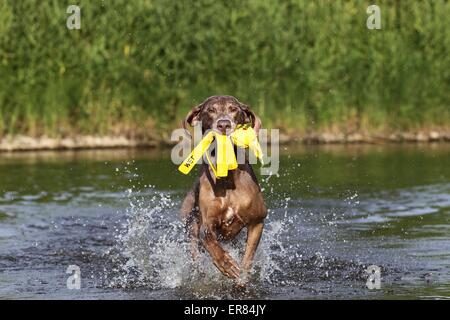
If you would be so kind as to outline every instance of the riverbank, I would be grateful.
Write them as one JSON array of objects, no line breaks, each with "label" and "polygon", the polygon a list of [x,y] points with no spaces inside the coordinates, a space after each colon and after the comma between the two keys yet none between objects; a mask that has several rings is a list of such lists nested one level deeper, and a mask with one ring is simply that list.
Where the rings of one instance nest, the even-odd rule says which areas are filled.
[{"label": "riverbank", "polygon": [[57,138],[44,136],[40,137],[33,137],[22,135],[18,135],[14,136],[7,136],[0,139],[0,152],[17,151],[55,150],[89,149],[116,148],[152,147],[155,147],[160,144],[157,140],[129,138],[125,136],[103,136],[81,135],[73,137]]},{"label": "riverbank", "polygon": [[[101,136],[87,135],[78,135],[71,137],[50,137],[46,136],[34,137],[23,135],[10,135],[0,138],[0,152],[51,150],[101,149],[116,148],[149,148],[161,146],[170,146],[176,143],[165,137],[155,135],[151,137],[128,137],[125,135],[105,135]],[[300,134],[292,133],[280,133],[280,145],[295,144],[338,144],[361,143],[372,144],[395,143],[413,143],[450,142],[450,130],[443,130],[441,131],[396,132],[388,133],[354,133],[350,134],[325,132]]]}]

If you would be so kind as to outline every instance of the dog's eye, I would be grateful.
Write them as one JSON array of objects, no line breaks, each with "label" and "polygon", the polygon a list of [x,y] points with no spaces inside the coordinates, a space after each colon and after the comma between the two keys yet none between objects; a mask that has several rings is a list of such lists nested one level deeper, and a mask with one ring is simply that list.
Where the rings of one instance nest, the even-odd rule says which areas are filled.
[{"label": "dog's eye", "polygon": [[239,109],[236,107],[230,107],[229,110],[229,112],[235,112]]},{"label": "dog's eye", "polygon": [[214,108],[209,108],[206,110],[210,113],[215,113],[216,112]]}]

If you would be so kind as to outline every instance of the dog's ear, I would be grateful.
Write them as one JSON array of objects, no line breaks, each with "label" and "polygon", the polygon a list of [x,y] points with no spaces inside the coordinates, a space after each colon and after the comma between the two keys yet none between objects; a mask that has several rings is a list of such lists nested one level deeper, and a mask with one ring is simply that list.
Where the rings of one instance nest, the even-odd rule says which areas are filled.
[{"label": "dog's ear", "polygon": [[190,126],[195,126],[196,124],[200,119],[200,114],[202,110],[204,103],[201,103],[190,110],[190,111],[182,122],[182,126],[187,132],[187,127],[188,123]]},{"label": "dog's ear", "polygon": [[248,105],[241,103],[240,102],[240,107],[242,110],[244,114],[245,118],[244,123],[248,123],[251,122],[252,126],[257,134],[258,134],[260,127],[261,129],[262,123],[259,117],[252,111]]}]

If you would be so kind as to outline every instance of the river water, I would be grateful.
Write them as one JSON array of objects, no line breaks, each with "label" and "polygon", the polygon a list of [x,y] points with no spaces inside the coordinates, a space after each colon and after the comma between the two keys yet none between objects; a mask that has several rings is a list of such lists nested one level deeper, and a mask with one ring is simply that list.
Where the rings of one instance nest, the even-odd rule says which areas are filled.
[{"label": "river water", "polygon": [[[270,177],[259,177],[269,210],[261,245],[258,250],[250,285],[244,290],[239,290],[217,271],[205,253],[197,264],[191,262],[178,212],[184,194],[196,175],[182,176],[171,162],[169,149],[6,153],[0,155],[0,299],[199,299],[203,298],[260,299],[450,299],[450,144],[412,145],[371,145],[282,147],[279,173]],[[80,267],[81,288],[69,290],[67,284],[69,264]],[[226,246],[237,260],[241,256],[245,238],[245,232]],[[379,288],[369,289],[367,268],[374,265],[380,269]]]}]

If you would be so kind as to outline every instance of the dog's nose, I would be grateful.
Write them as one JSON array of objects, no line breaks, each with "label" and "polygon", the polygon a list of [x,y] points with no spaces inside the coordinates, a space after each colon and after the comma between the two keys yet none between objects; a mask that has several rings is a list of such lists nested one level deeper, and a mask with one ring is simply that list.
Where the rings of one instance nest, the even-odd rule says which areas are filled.
[{"label": "dog's nose", "polygon": [[217,121],[217,128],[222,134],[226,134],[227,130],[230,130],[231,128],[231,121],[226,119],[222,119]]}]

